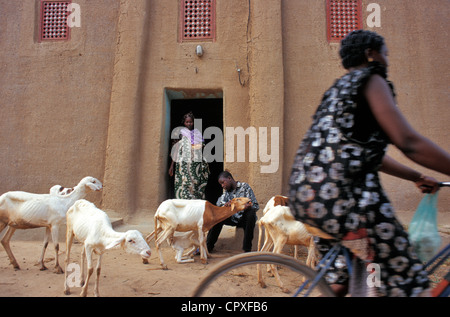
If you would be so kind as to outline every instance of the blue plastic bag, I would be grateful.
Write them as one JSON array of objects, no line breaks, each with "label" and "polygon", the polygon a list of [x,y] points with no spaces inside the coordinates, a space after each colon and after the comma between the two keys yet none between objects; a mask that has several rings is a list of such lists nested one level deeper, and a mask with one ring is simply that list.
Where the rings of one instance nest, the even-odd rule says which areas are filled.
[{"label": "blue plastic bag", "polygon": [[437,222],[437,200],[438,192],[425,195],[419,204],[411,221],[408,229],[410,241],[414,248],[420,260],[424,262],[428,261],[436,254],[440,247],[441,243],[441,238],[438,231]]}]

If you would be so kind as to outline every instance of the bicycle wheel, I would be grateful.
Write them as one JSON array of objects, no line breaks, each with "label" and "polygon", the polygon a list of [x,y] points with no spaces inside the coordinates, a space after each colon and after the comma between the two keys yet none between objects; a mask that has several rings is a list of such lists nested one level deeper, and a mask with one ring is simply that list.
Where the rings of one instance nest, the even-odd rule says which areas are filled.
[{"label": "bicycle wheel", "polygon": [[[306,280],[312,281],[316,276],[316,272],[292,257],[285,255],[266,252],[253,252],[237,255],[229,258],[217,264],[203,279],[197,286],[193,293],[193,297],[203,296],[212,297],[257,297],[286,296],[287,294],[281,289],[277,283],[276,278],[270,279],[264,278],[268,285],[264,288],[258,284],[256,265],[267,264],[272,265],[277,268],[277,272],[285,288],[290,290],[288,295],[292,296],[303,283]],[[303,296],[306,291],[311,291],[309,296],[324,296],[333,297],[335,294],[323,279],[319,279],[314,288],[308,286],[298,295]],[[261,271],[265,271],[265,266],[261,266]]]}]

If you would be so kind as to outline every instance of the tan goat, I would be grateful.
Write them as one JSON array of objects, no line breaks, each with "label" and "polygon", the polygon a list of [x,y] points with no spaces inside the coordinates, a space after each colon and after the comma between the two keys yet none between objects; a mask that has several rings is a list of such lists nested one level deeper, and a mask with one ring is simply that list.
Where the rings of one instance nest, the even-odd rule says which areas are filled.
[{"label": "tan goat", "polygon": [[154,217],[155,223],[155,231],[151,233],[148,237],[154,234],[155,238],[155,243],[156,249],[159,253],[162,268],[167,270],[167,266],[164,262],[160,248],[160,245],[167,239],[172,239],[175,231],[185,232],[196,230],[198,233],[198,237],[200,245],[200,258],[203,263],[207,263],[208,254],[206,244],[205,233],[210,230],[213,226],[240,211],[249,208],[252,204],[250,198],[241,197],[232,199],[229,207],[218,207],[205,200],[196,200],[174,199],[167,200],[161,203],[156,212]]},{"label": "tan goat", "polygon": [[[295,245],[295,258],[297,258],[297,246],[302,245],[308,247],[308,254],[306,264],[311,267],[315,267],[316,257],[316,252],[313,237],[302,222],[296,221],[287,205],[287,197],[281,196],[275,196],[269,201],[264,210],[264,215],[258,222],[260,233],[258,244],[259,251],[269,251],[273,248],[273,253],[280,253],[285,245]],[[275,265],[271,265],[270,269],[282,291],[287,293],[290,292],[283,284],[279,276]],[[262,276],[260,265],[257,265],[258,281],[262,288],[266,286]],[[265,238],[264,245],[260,248],[262,233],[265,229]]]},{"label": "tan goat", "polygon": [[[269,210],[275,206],[288,206],[288,197],[281,195],[274,195],[267,203],[263,211],[264,216],[267,212]],[[261,250],[261,242],[264,231],[264,227],[262,222],[258,222],[259,233],[258,242],[258,250],[262,251]],[[267,251],[268,250],[273,246],[273,244],[269,235],[265,235],[265,238],[264,245],[272,243],[271,245],[267,247]],[[294,245],[294,258],[297,259],[298,251],[298,245]]]}]

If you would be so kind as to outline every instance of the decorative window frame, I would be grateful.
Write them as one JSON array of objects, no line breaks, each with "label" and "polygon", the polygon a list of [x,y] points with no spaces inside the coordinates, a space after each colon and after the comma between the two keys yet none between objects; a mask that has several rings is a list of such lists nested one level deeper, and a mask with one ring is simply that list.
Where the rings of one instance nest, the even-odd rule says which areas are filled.
[{"label": "decorative window frame", "polygon": [[329,43],[336,42],[340,42],[349,32],[363,28],[362,15],[362,0],[327,0],[326,6],[327,14],[327,39]]},{"label": "decorative window frame", "polygon": [[[39,6],[39,19],[40,17],[39,26],[39,42],[67,41],[70,40],[70,28],[67,23],[67,19],[70,13],[67,9],[68,5],[73,2],[70,0],[60,1],[62,0],[41,0]],[[54,5],[59,6],[54,8],[54,10],[51,9]]]},{"label": "decorative window frame", "polygon": [[216,0],[180,0],[179,38],[179,42],[211,41],[215,41],[216,35]]}]

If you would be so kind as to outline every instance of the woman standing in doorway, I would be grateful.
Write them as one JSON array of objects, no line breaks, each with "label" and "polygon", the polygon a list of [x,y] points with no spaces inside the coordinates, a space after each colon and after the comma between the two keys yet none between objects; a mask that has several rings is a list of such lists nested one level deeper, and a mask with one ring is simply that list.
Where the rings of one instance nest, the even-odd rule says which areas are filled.
[{"label": "woman standing in doorway", "polygon": [[[426,272],[410,244],[407,233],[396,217],[392,206],[380,182],[379,171],[413,182],[423,192],[435,192],[438,187],[437,181],[397,162],[385,154],[388,144],[393,144],[408,158],[422,166],[450,176],[450,154],[414,130],[397,108],[393,86],[387,79],[388,53],[384,40],[380,35],[370,31],[359,30],[351,33],[341,42],[340,54],[344,68],[348,70],[325,94],[313,118],[313,122],[302,142],[296,155],[290,180],[290,191],[291,207],[297,219],[315,227],[332,236],[334,240],[320,239],[317,244],[322,255],[335,243],[339,242],[351,249],[363,271],[365,264],[372,263],[379,265],[381,284],[374,290],[377,296],[421,296],[429,286]],[[337,262],[328,271],[327,280],[339,294],[344,295],[349,285],[348,271]]]},{"label": "woman standing in doorway", "polygon": [[179,131],[181,138],[178,142],[174,144],[171,152],[172,160],[169,170],[169,176],[175,176],[174,187],[175,185],[175,198],[180,199],[205,199],[205,190],[210,172],[208,164],[206,160],[203,156],[203,139],[200,131],[194,128],[194,116],[191,111],[183,116],[182,122],[183,126]]}]

